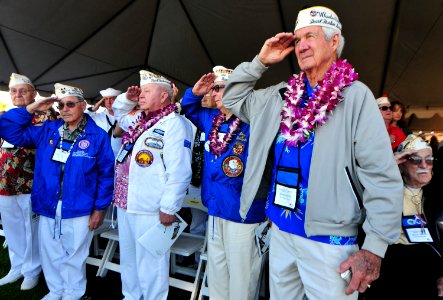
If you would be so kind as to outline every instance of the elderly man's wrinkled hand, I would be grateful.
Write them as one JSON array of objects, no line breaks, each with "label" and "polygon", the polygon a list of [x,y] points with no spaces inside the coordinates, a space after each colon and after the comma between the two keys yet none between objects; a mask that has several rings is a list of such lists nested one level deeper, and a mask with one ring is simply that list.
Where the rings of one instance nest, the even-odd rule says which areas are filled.
[{"label": "elderly man's wrinkled hand", "polygon": [[210,91],[215,79],[216,79],[216,75],[213,73],[207,73],[202,76],[193,87],[192,92],[195,96],[203,96],[210,92]]},{"label": "elderly man's wrinkled hand", "polygon": [[346,294],[349,295],[357,291],[361,293],[365,292],[367,288],[369,288],[371,283],[379,277],[382,258],[366,250],[359,250],[346,259],[345,261],[341,263],[338,271],[341,273],[351,268],[352,276],[351,280],[345,291]]},{"label": "elderly man's wrinkled hand", "polygon": [[52,108],[54,102],[59,100],[58,98],[54,96],[55,97],[50,97],[38,100],[27,106],[26,109],[29,113],[32,113],[46,111]]},{"label": "elderly man's wrinkled hand", "polygon": [[294,45],[293,45],[295,38],[293,33],[288,33],[284,32],[276,35],[266,40],[258,56],[259,60],[263,65],[268,66],[277,63],[281,61],[294,50]]},{"label": "elderly man's wrinkled hand", "polygon": [[399,165],[407,161],[409,156],[417,152],[413,150],[406,150],[402,152],[398,152],[394,153],[394,157],[396,160],[397,165]]},{"label": "elderly man's wrinkled hand", "polygon": [[160,214],[160,223],[165,226],[169,226],[173,224],[176,220],[177,219],[175,215],[172,215],[164,213],[160,211],[159,216]]},{"label": "elderly man's wrinkled hand", "polygon": [[105,214],[105,210],[94,210],[89,219],[89,230],[94,230],[101,226],[103,222]]},{"label": "elderly man's wrinkled hand", "polygon": [[126,98],[131,101],[136,102],[138,102],[140,93],[141,93],[141,88],[137,86],[129,86],[126,93]]}]

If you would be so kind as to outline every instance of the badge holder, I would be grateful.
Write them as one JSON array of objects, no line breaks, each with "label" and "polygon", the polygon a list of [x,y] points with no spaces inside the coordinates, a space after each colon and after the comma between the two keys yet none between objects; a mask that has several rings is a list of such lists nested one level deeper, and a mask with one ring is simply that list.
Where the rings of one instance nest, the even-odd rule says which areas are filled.
[{"label": "badge holder", "polygon": [[119,163],[123,163],[123,162],[128,155],[132,150],[134,145],[134,143],[130,143],[125,146],[118,155],[116,161]]},{"label": "badge holder", "polygon": [[[72,146],[73,142],[65,141],[63,141],[62,146],[62,148],[58,148],[56,147],[52,156],[51,160],[55,162],[64,163],[62,164],[66,163],[67,160],[70,154],[71,144]],[[66,145],[67,144],[70,146],[66,147]]]},{"label": "badge holder", "polygon": [[275,186],[275,191],[274,195],[273,204],[279,207],[292,211],[296,211],[296,205],[300,196],[300,190],[301,168],[294,168],[280,167],[278,166],[276,171]]},{"label": "badge holder", "polygon": [[404,216],[402,218],[402,227],[404,231],[409,242],[414,243],[432,243],[433,239],[430,233],[425,220],[424,215],[416,214],[418,215]]}]

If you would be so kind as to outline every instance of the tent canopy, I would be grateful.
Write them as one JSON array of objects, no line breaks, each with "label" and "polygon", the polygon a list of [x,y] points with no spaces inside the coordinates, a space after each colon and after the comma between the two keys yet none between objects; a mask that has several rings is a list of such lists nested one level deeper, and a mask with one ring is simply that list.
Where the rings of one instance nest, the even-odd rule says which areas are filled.
[{"label": "tent canopy", "polygon": [[[6,90],[11,72],[17,72],[29,76],[41,93],[52,93],[54,83],[60,82],[81,87],[87,98],[98,100],[99,90],[109,87],[124,90],[129,86],[139,84],[138,70],[145,69],[162,74],[176,83],[182,92],[215,66],[220,65],[233,68],[242,62],[251,60],[259,51],[265,40],[279,32],[293,30],[298,10],[312,1],[276,0],[224,0],[129,0],[97,1],[75,0],[55,1],[47,0],[31,1],[1,0],[0,21],[0,88]],[[440,35],[443,30],[443,0],[412,1],[388,0],[358,1],[346,0],[316,1],[316,4],[330,7],[337,13],[341,21],[346,42],[343,56],[353,64],[360,76],[360,80],[367,84],[377,98],[387,92],[391,99],[399,100],[409,106],[443,106],[443,93],[435,91],[443,85],[443,58],[443,40]],[[261,87],[287,80],[290,74],[299,71],[294,53],[289,58],[269,69],[257,85]]]}]

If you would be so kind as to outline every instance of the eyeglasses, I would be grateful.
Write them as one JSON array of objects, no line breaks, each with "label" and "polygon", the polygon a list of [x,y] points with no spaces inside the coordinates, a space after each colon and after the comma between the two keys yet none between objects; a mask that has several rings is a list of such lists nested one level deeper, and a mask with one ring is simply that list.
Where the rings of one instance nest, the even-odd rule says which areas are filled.
[{"label": "eyeglasses", "polygon": [[389,111],[387,110],[393,111],[393,110],[392,106],[382,106],[378,108],[383,111]]},{"label": "eyeglasses", "polygon": [[217,92],[217,93],[221,90],[219,89],[224,89],[225,87],[225,85],[216,85],[212,87],[211,90]]},{"label": "eyeglasses", "polygon": [[63,109],[65,105],[69,108],[73,108],[75,107],[77,103],[81,102],[83,101],[79,101],[73,102],[74,101],[70,101],[65,103],[59,102],[58,106],[57,106],[59,110],[62,110]]},{"label": "eyeglasses", "polygon": [[421,162],[424,161],[426,165],[431,166],[432,166],[434,161],[434,157],[428,157],[424,158],[419,156],[412,156],[408,158],[408,161],[417,166],[419,166],[423,163]]},{"label": "eyeglasses", "polygon": [[17,94],[15,93],[21,94],[25,94],[31,91],[31,90],[23,88],[19,89],[10,89],[10,94]]}]

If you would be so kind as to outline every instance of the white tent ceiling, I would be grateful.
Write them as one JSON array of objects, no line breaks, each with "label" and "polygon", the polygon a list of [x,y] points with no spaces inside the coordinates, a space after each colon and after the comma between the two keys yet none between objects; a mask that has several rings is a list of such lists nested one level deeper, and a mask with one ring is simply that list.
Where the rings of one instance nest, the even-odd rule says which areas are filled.
[{"label": "white tent ceiling", "polygon": [[[241,62],[252,59],[267,38],[281,31],[292,31],[298,10],[313,1],[277,0],[118,0],[106,1],[66,0],[62,1],[48,0],[0,0],[0,88],[6,91],[11,71],[28,75],[42,93],[50,93],[56,81],[81,87],[89,99],[97,99],[99,90],[109,87],[125,90],[129,85],[139,84],[138,71],[145,68],[163,74],[177,83],[182,92],[216,64],[233,68]],[[443,86],[443,34],[443,0],[374,0],[370,1],[336,0],[332,1],[317,1],[316,4],[330,7],[336,11],[342,22],[346,44],[343,56],[353,64],[360,75],[360,79],[370,87],[376,97],[384,93],[411,106],[443,106],[443,94],[439,88]],[[289,59],[271,68],[260,82],[261,87],[287,79],[291,73],[299,71],[295,58],[292,54]]]}]

